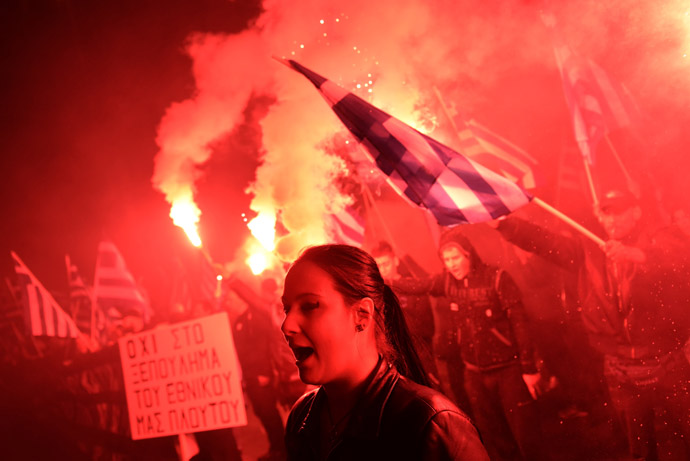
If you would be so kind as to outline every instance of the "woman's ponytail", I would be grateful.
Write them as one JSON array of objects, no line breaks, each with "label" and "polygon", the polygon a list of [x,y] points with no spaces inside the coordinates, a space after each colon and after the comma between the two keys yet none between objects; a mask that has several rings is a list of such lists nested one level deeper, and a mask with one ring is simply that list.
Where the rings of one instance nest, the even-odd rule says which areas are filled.
[{"label": "woman's ponytail", "polygon": [[417,352],[414,346],[412,337],[407,326],[403,312],[397,297],[390,287],[384,283],[384,304],[383,313],[386,337],[391,348],[393,356],[391,361],[396,367],[400,373],[418,383],[427,386],[431,385]]}]

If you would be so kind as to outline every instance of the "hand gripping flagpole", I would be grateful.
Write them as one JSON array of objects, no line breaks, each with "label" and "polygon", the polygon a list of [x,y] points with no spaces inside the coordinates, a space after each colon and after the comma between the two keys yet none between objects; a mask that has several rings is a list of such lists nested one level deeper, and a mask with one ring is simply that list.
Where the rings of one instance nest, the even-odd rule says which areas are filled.
[{"label": "hand gripping flagpole", "polygon": [[599,201],[597,192],[595,187],[591,170],[589,162],[584,156],[580,156],[582,157],[584,169],[587,180],[588,187],[589,187],[593,202],[593,206],[596,210],[599,205]]}]

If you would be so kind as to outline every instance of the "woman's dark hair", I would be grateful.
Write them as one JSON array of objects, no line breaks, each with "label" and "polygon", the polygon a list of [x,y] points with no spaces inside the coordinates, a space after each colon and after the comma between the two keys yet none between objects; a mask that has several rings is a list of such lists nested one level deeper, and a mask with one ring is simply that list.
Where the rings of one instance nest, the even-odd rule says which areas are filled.
[{"label": "woman's dark hair", "polygon": [[374,259],[366,252],[354,246],[339,244],[328,244],[306,248],[292,265],[307,261],[314,263],[332,277],[336,290],[341,293],[348,304],[352,304],[364,298],[370,298],[374,303],[377,344],[380,352],[388,362],[394,365],[401,374],[420,384],[430,386],[429,381],[414,346],[398,299],[389,286],[385,284]]}]

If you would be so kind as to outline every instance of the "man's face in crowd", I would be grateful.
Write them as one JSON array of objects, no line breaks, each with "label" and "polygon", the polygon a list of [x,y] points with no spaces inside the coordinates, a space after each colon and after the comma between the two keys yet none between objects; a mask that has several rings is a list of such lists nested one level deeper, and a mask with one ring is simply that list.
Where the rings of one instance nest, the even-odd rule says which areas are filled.
[{"label": "man's face in crowd", "polygon": [[444,265],[454,278],[461,280],[466,277],[470,270],[470,261],[468,255],[455,245],[445,247],[441,252],[441,255]]},{"label": "man's face in crowd", "polygon": [[639,206],[628,206],[630,207],[615,208],[615,207],[601,209],[598,215],[599,220],[609,238],[613,240],[621,240],[630,235],[635,228],[641,216],[641,210]]},{"label": "man's face in crowd", "polygon": [[386,280],[393,280],[398,278],[398,274],[397,270],[398,262],[397,258],[391,254],[383,254],[385,255],[378,256],[374,258],[377,264],[382,277]]}]

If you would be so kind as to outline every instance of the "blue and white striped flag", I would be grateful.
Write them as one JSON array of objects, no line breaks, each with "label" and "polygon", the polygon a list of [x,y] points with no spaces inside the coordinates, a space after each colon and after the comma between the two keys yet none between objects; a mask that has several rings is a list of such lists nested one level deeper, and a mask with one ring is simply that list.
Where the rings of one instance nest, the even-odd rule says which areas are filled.
[{"label": "blue and white striped flag", "polygon": [[126,316],[137,316],[143,319],[145,324],[149,322],[151,315],[150,307],[138,288],[134,278],[127,268],[123,258],[115,245],[109,241],[102,241],[99,245],[94,281],[94,296],[99,307],[106,315],[110,321],[117,321]]},{"label": "blue and white striped flag", "polygon": [[543,180],[538,168],[538,162],[524,150],[483,126],[472,120],[466,122],[462,120],[463,129],[457,131],[460,142],[459,149],[462,154],[486,167],[526,189],[534,189],[542,184]]},{"label": "blue and white striped flag", "polygon": [[328,232],[332,240],[337,243],[348,244],[354,246],[360,247],[364,244],[365,225],[365,221],[357,211],[351,206],[347,206],[338,213],[330,214],[331,222],[328,228]]},{"label": "blue and white striped flag", "polygon": [[284,60],[285,64],[307,77],[316,87],[351,133],[364,145],[376,164],[388,177],[389,182],[399,194],[419,206],[429,209],[439,224],[444,226],[488,221],[507,214],[528,203],[532,197],[520,187],[488,169],[468,159],[442,144],[389,115],[339,86],[292,60]]},{"label": "blue and white striped flag", "polygon": [[26,322],[33,336],[45,336],[67,338],[77,338],[80,332],[72,318],[61,308],[50,293],[38,280],[21,260],[16,253],[11,252],[18,280],[21,287]]},{"label": "blue and white striped flag", "polygon": [[640,111],[626,88],[621,84],[611,79],[607,73],[592,60],[579,56],[567,45],[558,32],[554,16],[544,12],[542,19],[547,27],[551,29],[556,61],[561,75],[564,94],[570,113],[576,141],[585,160],[592,166],[595,162],[595,156],[598,144],[611,131],[629,126],[640,117]]}]

